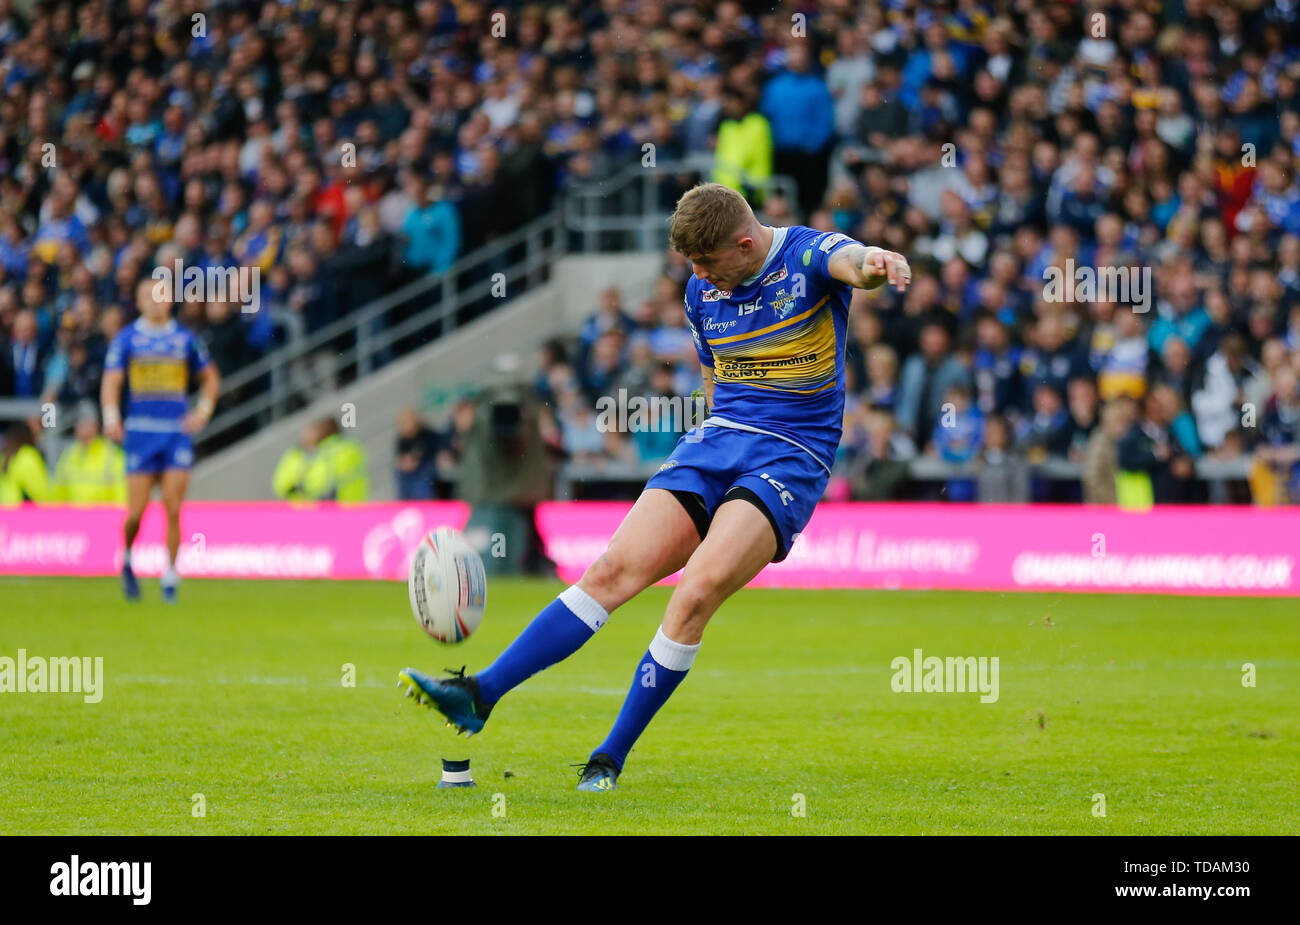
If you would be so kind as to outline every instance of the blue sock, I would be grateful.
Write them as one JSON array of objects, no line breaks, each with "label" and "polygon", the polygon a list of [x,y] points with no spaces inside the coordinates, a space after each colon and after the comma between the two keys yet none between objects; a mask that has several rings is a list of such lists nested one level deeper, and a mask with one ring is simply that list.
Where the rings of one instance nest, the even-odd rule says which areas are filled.
[{"label": "blue sock", "polygon": [[534,674],[566,658],[582,646],[608,618],[608,614],[598,602],[575,584],[564,591],[535,617],[524,630],[490,666],[475,676],[484,702],[490,704]]},{"label": "blue sock", "polygon": [[621,770],[632,747],[656,713],[683,680],[692,665],[700,644],[688,645],[677,643],[667,638],[661,626],[638,666],[630,690],[610,733],[591,755],[602,753],[610,757]]}]

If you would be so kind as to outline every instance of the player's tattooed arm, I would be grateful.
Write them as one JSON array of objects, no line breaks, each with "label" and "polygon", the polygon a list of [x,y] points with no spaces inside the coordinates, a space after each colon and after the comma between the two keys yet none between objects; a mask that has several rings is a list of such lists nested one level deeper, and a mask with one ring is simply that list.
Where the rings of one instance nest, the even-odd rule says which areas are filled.
[{"label": "player's tattooed arm", "polygon": [[714,383],[715,385],[714,372],[714,368],[701,365],[701,374],[703,382],[704,395],[707,409],[711,409],[713,405]]},{"label": "player's tattooed arm", "polygon": [[911,280],[911,270],[906,258],[900,254],[877,247],[853,243],[841,247],[832,254],[827,263],[827,270],[830,276],[855,288],[874,289],[886,282],[904,292]]}]

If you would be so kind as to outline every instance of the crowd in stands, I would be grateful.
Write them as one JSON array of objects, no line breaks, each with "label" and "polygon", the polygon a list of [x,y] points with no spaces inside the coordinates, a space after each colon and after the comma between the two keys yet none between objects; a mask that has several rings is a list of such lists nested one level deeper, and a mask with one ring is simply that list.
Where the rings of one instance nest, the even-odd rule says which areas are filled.
[{"label": "crowd in stands", "polygon": [[[858,294],[852,312],[848,407],[836,483],[858,498],[879,495],[913,455],[980,464],[982,476],[947,481],[946,497],[1067,498],[1072,491],[1016,467],[1055,456],[1094,466],[1082,486],[1101,491],[1111,461],[1126,492],[1166,501],[1207,500],[1198,463],[1250,459],[1254,500],[1300,499],[1300,185],[1300,6],[1287,0],[1194,0],[1042,3],[1037,0],[842,0],[817,4],[611,0],[555,3],[213,3],[200,30],[177,3],[0,3],[0,396],[94,399],[105,341],[134,315],[128,296],[136,279],[176,256],[200,265],[254,264],[264,269],[266,311],[245,314],[226,304],[180,304],[179,317],[199,329],[224,373],[273,346],[281,320],[315,329],[413,274],[442,271],[459,255],[543,213],[557,193],[641,162],[650,143],[660,160],[713,151],[716,179],[745,190],[769,224],[802,222],[907,253],[916,273],[908,294]],[[607,295],[579,344],[553,350],[541,388],[552,399],[550,439],[572,459],[652,457],[663,447],[592,434],[593,396],[619,386],[688,395],[697,374],[685,345],[679,294],[690,267],[672,255],[654,292]],[[1045,273],[1074,266],[1151,269],[1150,299],[1046,301]],[[773,173],[796,180],[793,198],[764,191]]]},{"label": "crowd in stands", "polygon": [[[712,132],[717,144],[714,178],[747,192],[768,224],[805,223],[909,254],[917,277],[907,295],[857,293],[850,320],[845,431],[831,492],[861,498],[916,496],[908,463],[922,456],[968,467],[968,476],[941,481],[938,495],[953,500],[1086,500],[1140,506],[1156,501],[1300,501],[1300,91],[1300,6],[1274,2],[1245,5],[1189,1],[1179,4],[871,3],[822,6],[803,37],[788,35],[783,15],[749,17],[741,4],[720,3],[712,24],[681,8],[662,14],[676,37],[664,42],[675,67],[663,85],[673,138],[686,146]],[[548,347],[537,389],[551,396],[565,454],[589,465],[656,456],[634,435],[609,435],[592,426],[597,400],[635,381],[688,394],[698,375],[678,304],[689,266],[672,253],[652,294],[606,292],[573,352]],[[1075,279],[1078,268],[1121,268],[1132,290],[1062,301],[1046,285],[1053,272]],[[797,202],[764,193],[761,181],[776,171],[799,181]],[[1050,458],[1075,463],[1083,478],[1051,479],[1036,468]],[[1212,485],[1197,473],[1204,461],[1226,463],[1237,476]]]},{"label": "crowd in stands", "polygon": [[[225,300],[179,302],[177,318],[199,332],[224,376],[268,351],[290,333],[310,334],[416,275],[442,272],[461,254],[545,211],[553,188],[542,132],[547,123],[506,86],[508,77],[524,78],[518,51],[485,37],[485,4],[259,3],[219,2],[198,10],[170,2],[0,2],[0,388],[0,396],[69,404],[95,400],[108,341],[135,318],[134,284],[160,266],[259,268],[261,308],[253,313]],[[558,89],[565,78],[559,61],[530,81],[532,100]]]}]

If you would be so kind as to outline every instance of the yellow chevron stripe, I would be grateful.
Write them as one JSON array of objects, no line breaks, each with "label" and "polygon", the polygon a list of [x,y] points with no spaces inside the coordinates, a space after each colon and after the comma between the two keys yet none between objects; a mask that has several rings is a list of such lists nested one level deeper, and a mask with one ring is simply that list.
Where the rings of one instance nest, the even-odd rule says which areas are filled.
[{"label": "yellow chevron stripe", "polygon": [[745,340],[761,336],[797,323],[806,319],[818,311],[829,298],[828,294],[812,308],[801,314],[761,329],[755,331],[714,339],[705,338],[706,342],[711,346]]}]

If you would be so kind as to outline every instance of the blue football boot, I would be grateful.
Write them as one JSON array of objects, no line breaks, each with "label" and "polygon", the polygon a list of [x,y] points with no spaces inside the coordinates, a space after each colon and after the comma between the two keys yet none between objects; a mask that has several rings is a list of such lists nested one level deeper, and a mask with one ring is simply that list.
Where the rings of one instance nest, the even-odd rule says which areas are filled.
[{"label": "blue football boot", "polygon": [[458,733],[464,733],[468,736],[481,732],[493,706],[483,702],[476,679],[472,676],[466,677],[463,666],[458,672],[448,670],[451,676],[444,679],[438,679],[412,668],[406,668],[399,672],[399,686],[406,687],[406,696],[414,698],[417,703],[437,709],[447,720],[447,725],[456,727]]},{"label": "blue football boot", "polygon": [[138,582],[130,565],[124,564],[122,568],[121,575],[122,588],[125,598],[129,601],[137,601],[140,597],[140,587]]},{"label": "blue football boot", "polygon": [[596,753],[586,763],[580,766],[580,779],[577,790],[587,792],[604,792],[616,789],[620,770],[610,757],[602,753]]}]

